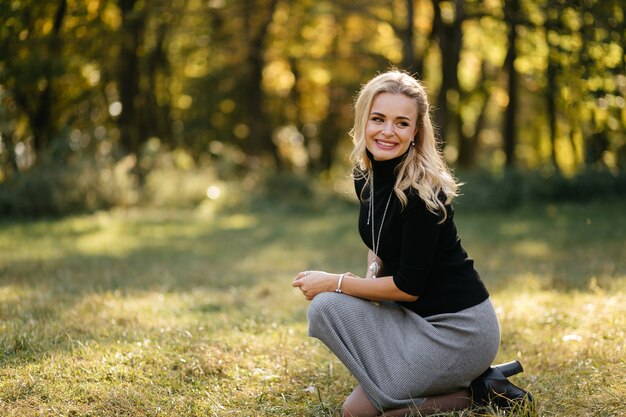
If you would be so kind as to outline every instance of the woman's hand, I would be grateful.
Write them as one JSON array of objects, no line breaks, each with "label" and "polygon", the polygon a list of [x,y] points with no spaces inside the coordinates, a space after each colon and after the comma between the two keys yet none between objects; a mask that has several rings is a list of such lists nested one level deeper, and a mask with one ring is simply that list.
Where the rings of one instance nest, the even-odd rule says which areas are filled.
[{"label": "woman's hand", "polygon": [[333,274],[322,271],[304,271],[297,274],[292,283],[292,287],[298,287],[302,292],[305,298],[310,301],[318,294],[322,292],[334,292],[337,286],[339,275],[337,274]]}]

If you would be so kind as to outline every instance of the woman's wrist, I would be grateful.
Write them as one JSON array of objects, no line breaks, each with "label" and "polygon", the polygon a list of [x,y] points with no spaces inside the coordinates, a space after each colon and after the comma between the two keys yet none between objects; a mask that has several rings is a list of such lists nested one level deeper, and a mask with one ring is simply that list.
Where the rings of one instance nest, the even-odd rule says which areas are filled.
[{"label": "woman's wrist", "polygon": [[344,272],[346,273],[338,274],[334,274],[335,278],[336,277],[334,282],[337,286],[332,289],[336,292],[339,293],[344,293],[344,286],[348,278],[359,278],[359,277],[350,272]]}]

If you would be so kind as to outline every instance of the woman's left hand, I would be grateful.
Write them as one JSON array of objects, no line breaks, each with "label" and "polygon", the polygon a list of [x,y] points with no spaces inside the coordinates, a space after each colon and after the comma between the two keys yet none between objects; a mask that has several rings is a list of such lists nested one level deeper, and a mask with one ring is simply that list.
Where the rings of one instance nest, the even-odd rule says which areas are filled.
[{"label": "woman's left hand", "polygon": [[305,298],[310,301],[317,295],[322,292],[334,292],[336,288],[338,280],[338,275],[329,273],[322,271],[304,271],[297,274],[292,283],[292,287],[298,287],[302,292]]}]

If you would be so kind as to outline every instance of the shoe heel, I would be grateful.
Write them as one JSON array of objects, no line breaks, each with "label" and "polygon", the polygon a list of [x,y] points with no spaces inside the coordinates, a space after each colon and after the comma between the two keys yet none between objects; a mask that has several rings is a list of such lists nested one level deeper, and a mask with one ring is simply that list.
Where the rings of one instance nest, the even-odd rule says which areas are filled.
[{"label": "shoe heel", "polygon": [[506,363],[492,366],[501,372],[505,377],[509,377],[517,374],[523,372],[523,368],[521,364],[518,360],[516,360]]}]

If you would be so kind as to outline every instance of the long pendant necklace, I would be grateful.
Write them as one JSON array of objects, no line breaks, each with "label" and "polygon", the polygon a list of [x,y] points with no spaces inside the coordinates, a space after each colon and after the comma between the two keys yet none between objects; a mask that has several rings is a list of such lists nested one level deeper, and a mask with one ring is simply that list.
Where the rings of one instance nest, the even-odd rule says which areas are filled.
[{"label": "long pendant necklace", "polygon": [[[380,243],[380,239],[387,212],[393,193],[393,188],[390,192],[379,227],[377,239],[375,235],[375,229],[374,210],[375,206],[374,201],[374,178],[372,173],[370,180],[370,195],[368,219],[369,224],[371,221],[372,244],[372,249],[376,257],[378,257],[378,251]],[[370,264],[369,269],[372,273],[372,277],[375,279],[380,271],[380,266],[376,260],[375,260]]]}]

